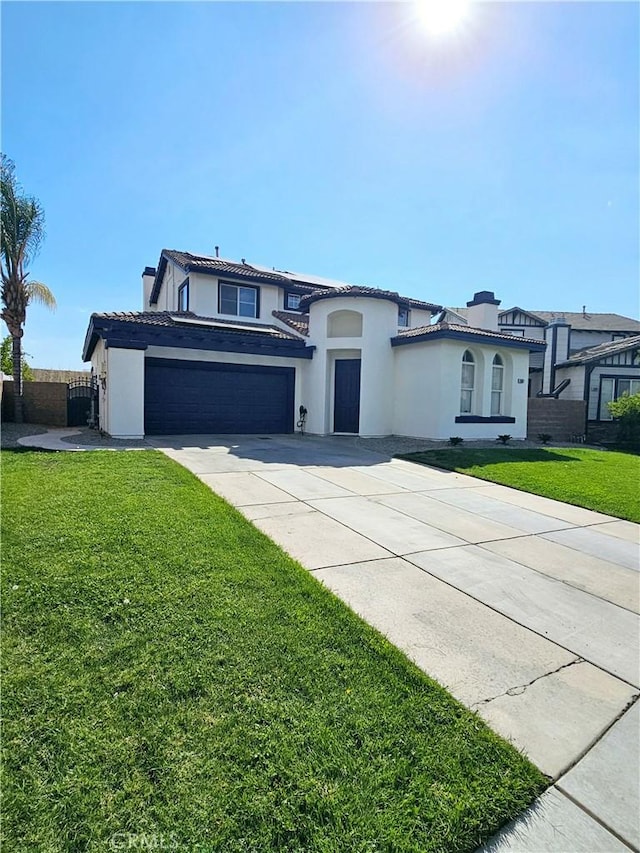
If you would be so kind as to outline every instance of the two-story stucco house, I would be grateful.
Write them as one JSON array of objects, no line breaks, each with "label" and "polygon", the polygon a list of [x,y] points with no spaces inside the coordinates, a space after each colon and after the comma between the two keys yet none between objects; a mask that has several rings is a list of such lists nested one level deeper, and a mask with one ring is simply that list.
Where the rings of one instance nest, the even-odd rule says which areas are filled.
[{"label": "two-story stucco house", "polygon": [[[612,420],[607,403],[624,395],[640,392],[640,321],[612,313],[588,313],[585,306],[581,312],[528,311],[515,307],[498,313],[498,327],[501,332],[547,342],[545,352],[532,353],[529,370],[529,396],[555,396],[565,400],[584,400],[586,404],[587,429],[591,436],[600,435],[599,428]],[[444,311],[439,318],[464,324],[469,322],[468,308],[451,308]]]},{"label": "two-story stucco house", "polygon": [[498,331],[498,302],[490,292],[480,292],[468,303],[466,323],[432,322],[443,307],[392,292],[216,258],[164,249],[157,266],[143,271],[143,308],[142,312],[92,314],[82,355],[98,381],[100,429],[115,437],[137,437],[147,434],[214,433],[287,433],[295,430],[301,407],[307,410],[306,431],[316,434],[396,435],[443,439],[456,435],[466,438],[493,438],[506,431],[515,438],[526,437],[529,355],[544,352],[545,342]]}]

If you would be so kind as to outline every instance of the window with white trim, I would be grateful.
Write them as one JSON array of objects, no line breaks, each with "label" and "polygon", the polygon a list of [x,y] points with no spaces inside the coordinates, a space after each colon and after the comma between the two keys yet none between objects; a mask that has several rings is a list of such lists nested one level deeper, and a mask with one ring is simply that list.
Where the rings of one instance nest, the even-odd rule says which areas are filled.
[{"label": "window with white trim", "polygon": [[463,355],[462,359],[460,409],[461,414],[470,414],[473,412],[475,381],[475,359],[470,351],[466,350]]},{"label": "window with white trim", "polygon": [[410,313],[408,308],[399,308],[398,313],[398,327],[402,327],[405,328],[409,326],[409,313]]},{"label": "window with white trim", "polygon": [[613,418],[608,408],[608,403],[618,399],[624,395],[632,396],[640,391],[640,379],[634,379],[619,377],[601,377],[600,394],[599,420],[612,420]]},{"label": "window with white trim", "polygon": [[497,416],[503,414],[504,373],[504,364],[500,355],[496,354],[493,359],[492,368],[491,406],[491,416]]},{"label": "window with white trim", "polygon": [[300,307],[300,303],[301,295],[295,293],[287,292],[285,298],[285,310],[293,310],[297,311]]},{"label": "window with white trim", "polygon": [[219,313],[228,315],[252,318],[258,318],[258,289],[254,287],[229,284],[220,282],[219,287]]},{"label": "window with white trim", "polygon": [[178,311],[189,311],[189,279],[187,278],[180,286],[178,290]]}]

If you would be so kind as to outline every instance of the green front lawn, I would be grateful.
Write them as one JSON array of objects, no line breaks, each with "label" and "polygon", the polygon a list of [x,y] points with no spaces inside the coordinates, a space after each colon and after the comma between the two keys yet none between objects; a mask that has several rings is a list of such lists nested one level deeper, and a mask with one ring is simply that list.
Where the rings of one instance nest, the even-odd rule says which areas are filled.
[{"label": "green front lawn", "polygon": [[627,453],[587,449],[561,448],[522,449],[510,448],[468,449],[457,447],[404,455],[404,459],[426,465],[430,465],[455,471],[636,522],[640,522],[640,456]]},{"label": "green front lawn", "polygon": [[545,778],[523,757],[447,694],[248,522],[189,473],[154,451],[116,453],[103,451],[77,454],[3,453],[4,763],[3,850],[98,851],[152,843],[183,851],[440,851],[471,851],[545,788]]}]

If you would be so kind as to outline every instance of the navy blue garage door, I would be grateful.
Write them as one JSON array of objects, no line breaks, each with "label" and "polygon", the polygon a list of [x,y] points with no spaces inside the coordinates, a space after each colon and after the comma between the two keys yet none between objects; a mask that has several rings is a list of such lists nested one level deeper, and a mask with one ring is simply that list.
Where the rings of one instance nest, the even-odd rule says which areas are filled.
[{"label": "navy blue garage door", "polygon": [[145,363],[145,434],[241,433],[289,433],[293,431],[294,419],[294,368],[267,367],[154,358],[146,358]]}]

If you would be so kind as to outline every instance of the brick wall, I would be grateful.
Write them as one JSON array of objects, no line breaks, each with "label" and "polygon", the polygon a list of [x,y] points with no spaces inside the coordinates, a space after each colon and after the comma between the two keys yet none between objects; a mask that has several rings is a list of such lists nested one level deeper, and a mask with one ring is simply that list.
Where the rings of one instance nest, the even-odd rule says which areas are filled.
[{"label": "brick wall", "polygon": [[581,400],[567,400],[551,398],[529,398],[528,406],[527,437],[533,440],[537,440],[539,434],[544,433],[550,434],[555,441],[571,441],[574,436],[584,436],[586,431],[586,403]]},{"label": "brick wall", "polygon": [[[59,382],[23,382],[24,410],[24,421],[28,423],[41,424],[51,426],[67,426],[67,383]],[[11,423],[14,419],[14,405],[13,382],[9,381],[4,383],[2,397],[2,420]]]}]

